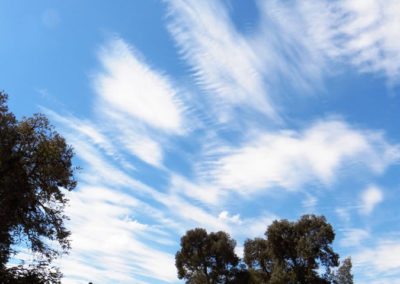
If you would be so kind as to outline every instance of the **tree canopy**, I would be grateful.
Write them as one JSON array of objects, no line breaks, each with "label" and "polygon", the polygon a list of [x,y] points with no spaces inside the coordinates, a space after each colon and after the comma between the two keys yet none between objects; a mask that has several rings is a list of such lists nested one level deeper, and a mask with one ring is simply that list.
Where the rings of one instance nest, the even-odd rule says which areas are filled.
[{"label": "tree canopy", "polygon": [[285,220],[276,220],[268,227],[265,233],[265,238],[246,239],[244,246],[244,254],[242,262],[235,254],[234,250],[236,243],[225,232],[207,233],[205,229],[198,228],[188,231],[181,239],[181,250],[176,253],[176,264],[179,279],[186,279],[188,283],[262,283],[275,284],[285,283],[294,284],[317,283],[351,284],[353,280],[351,272],[351,259],[346,259],[339,268],[339,256],[331,246],[335,236],[334,230],[323,216],[303,215],[298,221],[292,222]]},{"label": "tree canopy", "polygon": [[186,279],[188,283],[210,283],[214,284],[221,283],[227,283],[233,277],[231,269],[237,266],[239,260],[234,251],[236,243],[227,233],[223,232],[209,233],[209,235],[205,229],[197,228],[187,232],[181,239],[181,250],[176,253],[176,266],[178,270],[178,275],[179,279]]},{"label": "tree canopy", "polygon": [[[44,270],[54,258],[68,250],[70,246],[69,237],[70,233],[65,227],[64,222],[67,218],[64,213],[64,208],[67,202],[65,191],[73,190],[77,184],[74,178],[74,169],[72,165],[73,151],[62,136],[57,133],[44,115],[38,114],[19,120],[8,110],[6,93],[0,92],[0,277],[10,277],[10,273],[19,278],[36,273],[38,278],[44,280],[30,283],[51,283],[45,281],[43,276]],[[12,255],[16,253],[15,246],[26,246],[38,257],[38,263],[35,269],[31,269],[29,273],[24,269],[8,269],[6,265]],[[55,247],[53,243],[59,243],[59,248]]]},{"label": "tree canopy", "polygon": [[346,258],[342,263],[334,277],[335,280],[334,281],[335,284],[353,284],[353,276],[351,272],[352,267],[352,263],[351,258]]},{"label": "tree canopy", "polygon": [[[282,281],[285,283],[329,283],[327,276],[331,268],[338,266],[339,255],[335,253],[330,245],[333,241],[335,236],[332,226],[326,222],[325,218],[321,216],[306,215],[296,222],[290,222],[286,220],[274,221],[268,228],[265,234],[266,239],[247,240],[245,243],[245,254],[244,259],[246,263],[254,272],[267,281],[271,283],[279,283]],[[320,266],[324,267],[326,272],[325,276],[318,273]]]}]

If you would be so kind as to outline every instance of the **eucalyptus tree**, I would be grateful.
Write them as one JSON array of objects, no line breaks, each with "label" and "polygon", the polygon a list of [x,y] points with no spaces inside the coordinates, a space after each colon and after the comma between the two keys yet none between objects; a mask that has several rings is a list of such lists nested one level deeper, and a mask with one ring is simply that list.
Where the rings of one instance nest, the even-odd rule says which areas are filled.
[{"label": "eucalyptus tree", "polygon": [[[8,97],[4,92],[0,92],[0,278],[15,277],[10,283],[20,283],[16,280],[31,277],[31,283],[55,283],[54,279],[62,275],[56,270],[49,269],[52,260],[61,254],[67,252],[70,247],[69,236],[70,232],[65,226],[64,221],[68,219],[64,213],[64,209],[68,201],[65,195],[66,191],[71,191],[77,186],[74,177],[74,169],[72,165],[73,151],[62,136],[56,132],[44,115],[38,114],[18,120],[13,113],[9,111],[7,104]],[[36,257],[37,262],[35,267],[18,267],[8,268],[7,264],[11,256],[18,252],[16,247],[27,247]],[[55,242],[59,246],[54,246]],[[3,279],[2,283],[6,283]]]}]

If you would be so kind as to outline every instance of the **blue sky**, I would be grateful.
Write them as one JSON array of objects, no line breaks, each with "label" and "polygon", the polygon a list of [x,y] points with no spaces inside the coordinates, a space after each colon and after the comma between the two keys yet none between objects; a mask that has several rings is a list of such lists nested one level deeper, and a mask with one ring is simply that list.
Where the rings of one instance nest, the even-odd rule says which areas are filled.
[{"label": "blue sky", "polygon": [[399,216],[400,170],[400,96],[400,3],[394,0],[304,1],[250,1],[246,0],[174,1],[23,1],[0,1],[0,88],[10,94],[9,106],[19,117],[37,112],[44,112],[75,149],[79,186],[70,196],[70,205],[67,212],[71,219],[68,224],[72,232],[72,252],[58,261],[65,275],[64,283],[177,283],[174,255],[178,248],[180,236],[188,229],[198,227],[229,232],[238,242],[237,253],[241,254],[244,239],[261,236],[272,220],[282,218],[294,220],[307,213],[324,214],[336,230],[335,250],[343,257],[352,256],[356,283],[400,283],[400,227]]}]

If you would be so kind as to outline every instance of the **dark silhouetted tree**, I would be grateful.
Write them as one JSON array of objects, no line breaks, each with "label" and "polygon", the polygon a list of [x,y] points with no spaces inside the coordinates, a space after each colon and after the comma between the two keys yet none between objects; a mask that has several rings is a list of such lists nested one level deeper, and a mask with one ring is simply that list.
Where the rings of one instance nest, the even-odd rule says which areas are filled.
[{"label": "dark silhouetted tree", "polygon": [[181,239],[181,250],[176,253],[176,264],[179,279],[187,279],[186,283],[196,283],[253,284],[265,283],[270,284],[303,284],[307,283],[320,284],[345,284],[352,283],[351,266],[351,259],[346,259],[338,270],[339,256],[333,250],[331,246],[335,236],[333,228],[323,216],[305,215],[295,222],[284,220],[274,221],[267,229],[265,234],[266,238],[258,238],[246,241],[244,245],[244,255],[243,262],[235,255],[234,250],[236,243],[225,232],[209,233],[205,230],[200,228],[188,231]]},{"label": "dark silhouetted tree", "polygon": [[253,240],[246,240],[244,246],[244,262],[247,264],[249,272],[257,283],[261,283],[266,282],[271,278],[272,268],[272,259],[269,254],[269,250],[268,249],[266,239],[257,238]]},{"label": "dark silhouetted tree", "polygon": [[[56,283],[54,279],[49,282],[43,282],[46,277],[59,277],[60,273],[52,274],[52,269],[47,269],[51,261],[60,254],[67,251],[71,245],[68,238],[70,233],[63,224],[67,218],[64,214],[64,208],[67,202],[64,190],[70,191],[75,188],[76,182],[73,177],[74,170],[72,164],[73,151],[66,143],[64,138],[55,132],[45,116],[39,114],[19,120],[7,109],[7,95],[0,91],[0,277],[7,277],[8,272],[16,277],[13,283],[21,283],[16,280],[29,277],[38,279],[26,283]],[[16,252],[12,249],[17,246],[27,246],[38,259],[36,268],[27,269],[22,267],[5,268],[9,258]],[[55,247],[53,243],[58,243],[60,247]]]},{"label": "dark silhouetted tree", "polygon": [[352,267],[352,265],[351,258],[349,257],[342,262],[339,268],[336,273],[334,279],[335,277],[334,283],[337,284],[353,284],[353,276],[351,271]]},{"label": "dark silhouetted tree", "polygon": [[2,284],[61,284],[60,280],[62,276],[62,274],[57,267],[50,267],[48,262],[39,262],[34,265],[30,265],[27,267],[21,265],[7,269],[7,270],[2,272],[1,277]]},{"label": "dark silhouetted tree", "polygon": [[229,235],[224,232],[217,232],[208,234],[206,230],[199,228],[188,231],[181,239],[181,248],[176,254],[176,266],[178,270],[178,279],[187,279],[186,283],[204,283],[208,284],[227,283],[232,280],[236,271],[235,269],[238,264],[239,260],[234,251],[236,243]]},{"label": "dark silhouetted tree", "polygon": [[[330,269],[338,266],[338,256],[330,246],[334,239],[335,235],[332,226],[328,224],[323,216],[306,215],[296,222],[290,222],[286,220],[274,221],[268,228],[265,234],[267,239],[247,240],[245,244],[244,257],[244,261],[252,271],[266,283],[330,283],[328,276]],[[326,272],[323,276],[318,274],[321,266],[325,268]]]}]

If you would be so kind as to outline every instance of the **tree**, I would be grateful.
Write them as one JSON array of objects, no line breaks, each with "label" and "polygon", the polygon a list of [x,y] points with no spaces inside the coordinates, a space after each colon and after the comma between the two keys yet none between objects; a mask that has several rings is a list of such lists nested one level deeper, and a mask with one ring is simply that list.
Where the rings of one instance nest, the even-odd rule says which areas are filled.
[{"label": "tree", "polygon": [[337,284],[353,284],[353,276],[351,272],[352,266],[351,258],[349,257],[343,261],[334,277],[335,278],[334,283]]},{"label": "tree", "polygon": [[[67,145],[65,139],[56,132],[45,116],[38,114],[18,121],[8,109],[7,104],[7,95],[0,91],[0,278],[9,273],[14,273],[13,276],[27,275],[25,270],[16,268],[12,270],[5,268],[9,259],[16,251],[12,248],[18,245],[26,245],[38,258],[36,270],[32,269],[32,273],[36,272],[43,276],[43,267],[47,266],[54,258],[67,251],[70,247],[69,237],[70,233],[65,227],[64,222],[67,218],[64,213],[64,208],[67,202],[65,191],[73,190],[77,184],[73,177],[74,171],[72,164],[73,152],[71,147]],[[59,248],[55,247],[52,243],[59,243]],[[49,282],[29,282],[33,283],[51,283]]]},{"label": "tree", "polygon": [[3,284],[61,284],[60,280],[62,275],[58,268],[53,267],[49,267],[49,263],[45,262],[40,262],[37,264],[26,267],[22,265],[12,267],[0,272],[0,278]]},{"label": "tree", "polygon": [[[244,258],[245,264],[267,283],[329,283],[327,276],[331,268],[338,266],[338,255],[333,250],[330,245],[333,241],[335,236],[332,226],[328,224],[323,216],[306,215],[296,222],[290,222],[286,220],[274,221],[268,228],[265,234],[267,239],[247,240],[245,244]],[[321,266],[325,267],[326,273],[321,276],[318,272]]]},{"label": "tree", "polygon": [[176,254],[176,266],[178,270],[178,279],[187,279],[187,283],[207,283],[211,284],[226,283],[232,279],[239,260],[234,251],[236,243],[226,232],[207,233],[206,229],[197,228],[192,230],[187,231],[185,235],[181,239],[181,248]]},{"label": "tree", "polygon": [[272,268],[272,263],[268,248],[267,243],[264,239],[258,238],[253,239],[255,240],[246,240],[244,246],[244,261],[247,265],[250,273],[257,283],[267,282],[271,278]]},{"label": "tree", "polygon": [[234,253],[236,243],[225,232],[212,233],[208,234],[205,229],[198,228],[188,231],[181,239],[181,250],[176,253],[176,264],[179,279],[186,279],[188,283],[257,284],[261,283],[272,284],[303,284],[307,283],[320,284],[353,284],[353,278],[351,271],[351,258],[346,258],[337,270],[339,255],[333,251],[331,245],[335,236],[333,229],[323,216],[305,215],[295,222],[291,222],[287,220],[276,220],[268,227],[265,233],[266,238],[247,239],[244,245],[244,257],[242,262]]}]

